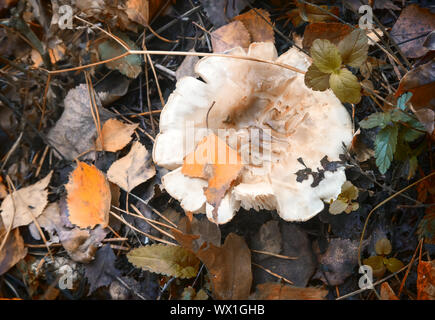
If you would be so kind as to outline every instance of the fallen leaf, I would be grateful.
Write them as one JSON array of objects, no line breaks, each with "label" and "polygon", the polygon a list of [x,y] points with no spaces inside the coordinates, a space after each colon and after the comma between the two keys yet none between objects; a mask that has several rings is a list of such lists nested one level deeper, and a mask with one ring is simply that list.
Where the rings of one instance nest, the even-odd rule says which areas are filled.
[{"label": "fallen leaf", "polygon": [[51,171],[45,178],[30,186],[15,191],[7,196],[0,207],[2,220],[7,229],[12,223],[12,229],[30,224],[35,219],[41,215],[47,203],[48,192],[46,189],[50,181],[52,175]]},{"label": "fallen leaf", "polygon": [[216,28],[220,27],[230,22],[230,20],[239,14],[247,5],[247,0],[200,0],[201,3],[209,19]]},{"label": "fallen leaf", "polygon": [[211,33],[211,37],[213,52],[218,53],[226,51],[236,47],[248,48],[251,42],[251,38],[248,30],[242,22],[238,21],[234,21],[230,23],[219,28]]},{"label": "fallen leaf", "polygon": [[331,13],[337,16],[339,15],[339,8],[335,6],[320,5],[318,9],[318,7],[307,4],[300,1],[296,1],[297,8],[302,19],[307,22],[321,22],[336,21],[336,18],[327,13]]},{"label": "fallen leaf", "polygon": [[95,290],[101,287],[110,285],[115,278],[121,275],[121,273],[114,265],[116,257],[112,249],[108,243],[101,248],[97,252],[95,256],[95,260],[90,263],[85,265],[85,275],[90,285],[88,296],[92,294]]},{"label": "fallen leaf", "polygon": [[[195,73],[194,68],[196,64],[199,60],[199,56],[186,56],[183,61],[178,68],[176,72],[176,77],[177,81],[182,78],[187,76],[196,77]],[[196,52],[194,51],[196,50],[192,49],[188,52]]]},{"label": "fallen leaf", "polygon": [[422,261],[420,260],[418,265],[417,272],[417,300],[435,300],[435,260],[429,261]]},{"label": "fallen leaf", "polygon": [[403,9],[399,17],[391,30],[390,34],[406,57],[411,58],[418,58],[426,54],[429,50],[423,46],[425,39],[425,35],[435,29],[435,13],[432,13],[429,8],[422,8],[416,4],[412,4]]},{"label": "fallen leaf", "polygon": [[252,281],[251,260],[251,253],[243,238],[231,232],[227,237],[222,247],[217,247],[212,244],[203,244],[196,255],[205,265],[211,277],[213,288],[213,296],[219,300],[234,300],[247,299],[249,295]]},{"label": "fallen leaf", "polygon": [[189,286],[184,289],[181,295],[181,299],[184,300],[208,300],[209,297],[208,296],[206,292],[202,289],[201,289],[197,292],[196,293],[195,289]]},{"label": "fallen leaf", "polygon": [[[22,237],[18,228],[11,230],[5,243],[0,252],[0,276],[7,272],[11,268],[22,259],[27,255],[27,249],[24,245],[24,241]],[[0,220],[0,245],[2,245],[6,234],[6,228]]]},{"label": "fallen leaf", "polygon": [[[391,0],[377,0],[372,2],[371,6],[375,9],[383,9],[400,10],[400,8],[395,5],[394,4]],[[358,12],[359,9],[362,4],[368,4],[368,0],[348,0],[344,2],[342,2],[346,5],[351,8],[354,12]]]},{"label": "fallen leaf", "polygon": [[156,13],[165,3],[165,1],[159,0],[128,0],[126,3],[126,12],[129,19],[144,26],[148,25],[149,21]]},{"label": "fallen leaf", "polygon": [[[79,155],[94,149],[94,144],[97,133],[96,127],[92,115],[90,98],[88,88],[85,84],[82,84],[69,91],[64,101],[64,110],[60,118],[49,132],[47,138],[54,147],[62,153],[66,160],[75,160]],[[99,116],[102,123],[115,115],[100,106],[101,105],[99,97],[96,94],[95,98],[99,111]],[[56,152],[53,153],[57,156],[60,157]]]},{"label": "fallen leaf", "polygon": [[316,23],[311,23],[305,28],[303,40],[302,44],[304,49],[309,50],[316,39],[326,39],[333,43],[333,44],[337,44],[350,33],[351,33],[352,29],[351,27],[345,24],[339,23],[328,23],[318,22]]},{"label": "fallen leaf", "polygon": [[301,288],[282,284],[278,283],[263,283],[256,286],[256,291],[252,297],[256,300],[324,300],[328,292],[328,290],[317,288],[308,287],[306,288]]},{"label": "fallen leaf", "polygon": [[0,200],[5,199],[8,194],[7,188],[6,187],[3,182],[3,179],[0,175]]},{"label": "fallen leaf", "polygon": [[197,144],[196,150],[186,156],[181,170],[183,174],[190,177],[208,179],[208,185],[204,193],[208,203],[214,207],[212,216],[216,219],[217,210],[226,192],[233,182],[237,178],[243,167],[240,155],[217,136],[212,133]]},{"label": "fallen leaf", "polygon": [[[137,77],[142,70],[141,65],[142,61],[140,55],[129,55],[120,59],[108,62],[106,64],[107,67],[112,70],[117,70],[121,73],[133,79]],[[98,50],[101,60],[108,60],[116,57],[126,52],[126,49],[113,39],[109,39],[98,45]],[[114,35],[124,41],[128,48],[132,50],[140,50],[138,46],[125,34],[120,32],[114,32]]]},{"label": "fallen leaf", "polygon": [[242,22],[248,31],[251,37],[251,42],[270,42],[274,43],[274,32],[271,21],[269,12],[263,9],[251,9],[251,10],[243,14],[236,16],[234,20]]},{"label": "fallen leaf", "polygon": [[108,223],[111,200],[110,186],[103,173],[94,166],[78,161],[76,169],[71,173],[69,181],[65,186],[67,193],[67,202],[69,218],[70,222],[81,228],[94,228],[97,224],[106,227]]},{"label": "fallen leaf", "polygon": [[107,176],[110,182],[114,183],[126,191],[129,192],[137,186],[153,177],[156,173],[156,170],[152,162],[151,156],[145,147],[138,141],[133,143],[133,144],[129,153],[124,157],[114,162],[107,172]]},{"label": "fallen leaf", "polygon": [[122,149],[131,141],[132,137],[131,137],[135,130],[138,126],[138,124],[127,124],[115,119],[110,119],[104,123],[102,130],[103,143],[101,143],[100,137],[97,138],[96,143],[96,150],[100,151],[104,150],[105,151],[114,152],[118,151]]},{"label": "fallen leaf", "polygon": [[194,254],[180,246],[176,246],[160,244],[155,244],[133,249],[127,255],[128,261],[135,266],[151,272],[179,278],[192,278],[196,276],[199,268],[199,261]]},{"label": "fallen leaf", "polygon": [[392,289],[388,283],[389,282],[383,282],[381,285],[380,292],[381,300],[399,300],[399,299]]},{"label": "fallen leaf", "polygon": [[[425,243],[435,244],[435,206],[428,206],[425,210],[425,214],[421,220],[418,227],[417,232],[420,238],[424,239]],[[423,184],[419,185],[417,189],[419,194],[418,199],[423,202],[429,204],[435,202],[435,192],[433,182],[426,180],[428,184]]]},{"label": "fallen leaf", "polygon": [[[257,233],[254,237],[252,241],[251,249],[272,253],[276,254],[280,254],[282,249],[282,237],[281,232],[279,228],[279,222],[275,220],[270,220],[262,225]],[[268,257],[268,255],[260,254],[258,256],[260,261]]]}]

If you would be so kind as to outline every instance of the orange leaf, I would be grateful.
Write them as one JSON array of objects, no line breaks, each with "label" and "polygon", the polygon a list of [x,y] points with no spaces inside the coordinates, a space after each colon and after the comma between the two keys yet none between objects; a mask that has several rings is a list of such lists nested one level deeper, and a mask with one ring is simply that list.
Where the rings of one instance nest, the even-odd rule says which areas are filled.
[{"label": "orange leaf", "polygon": [[340,23],[332,23],[317,22],[313,23],[310,23],[306,28],[304,32],[303,45],[303,49],[309,50],[314,40],[319,39],[326,39],[330,41],[335,44],[337,44],[352,31],[352,28],[347,25]]},{"label": "orange leaf", "polygon": [[255,300],[323,300],[329,291],[323,289],[310,287],[304,288],[295,287],[278,283],[265,283],[257,285],[255,296]]},{"label": "orange leaf", "polygon": [[111,202],[111,196],[110,187],[103,173],[99,171],[96,167],[79,161],[76,168],[71,174],[69,182],[65,186],[67,193],[67,203],[69,214],[69,219],[71,223],[83,228],[92,228],[99,224],[103,227],[107,227]]},{"label": "orange leaf", "polygon": [[381,300],[399,300],[399,299],[390,286],[387,282],[383,282],[381,286],[380,291]]},{"label": "orange leaf", "polygon": [[213,52],[222,52],[226,51],[235,47],[239,47],[246,48],[250,45],[251,40],[250,35],[247,29],[243,23],[239,21],[234,21],[230,23],[219,28],[211,33],[211,37]]},{"label": "orange leaf", "polygon": [[206,198],[208,203],[214,206],[213,215],[215,215],[222,199],[233,182],[238,176],[243,167],[240,156],[236,151],[231,148],[222,140],[212,133],[199,142],[195,151],[189,154],[185,157],[182,169],[183,174],[190,177],[208,179],[208,186],[205,191]]},{"label": "orange leaf", "polygon": [[417,272],[418,273],[417,278],[417,300],[435,300],[435,261],[419,261]]},{"label": "orange leaf", "polygon": [[3,182],[3,179],[0,175],[0,200],[5,199],[8,194],[7,188],[6,187]]},{"label": "orange leaf", "polygon": [[251,9],[251,10],[243,14],[236,16],[234,20],[242,22],[250,34],[252,42],[274,42],[274,32],[271,21],[269,12],[265,10],[261,9]]},{"label": "orange leaf", "polygon": [[115,152],[122,149],[131,141],[132,137],[131,137],[135,130],[138,126],[138,124],[126,124],[118,120],[114,119],[110,119],[104,123],[102,130],[103,143],[101,143],[100,137],[97,138],[96,143],[96,149],[99,151],[103,150],[111,152]]}]

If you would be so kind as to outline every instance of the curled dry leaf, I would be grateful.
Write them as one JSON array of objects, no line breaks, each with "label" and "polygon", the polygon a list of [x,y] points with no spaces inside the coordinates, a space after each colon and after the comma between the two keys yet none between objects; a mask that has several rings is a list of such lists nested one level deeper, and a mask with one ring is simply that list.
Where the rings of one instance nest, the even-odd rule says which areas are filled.
[{"label": "curled dry leaf", "polygon": [[211,37],[213,52],[217,53],[226,51],[231,49],[237,47],[247,48],[251,42],[251,38],[248,30],[244,24],[239,21],[234,21],[230,23],[219,28],[211,33]]},{"label": "curled dry leaf", "polygon": [[[96,127],[92,116],[91,107],[91,103],[88,88],[85,84],[82,84],[69,91],[64,101],[64,111],[54,127],[48,132],[48,139],[53,146],[62,153],[65,158],[72,161],[80,155],[94,149],[94,144],[97,133]],[[95,96],[101,122],[103,122],[114,116],[113,114],[102,107],[98,95]],[[53,152],[56,156],[60,157],[57,152]]]},{"label": "curled dry leaf", "polygon": [[139,268],[156,273],[179,278],[192,278],[196,276],[199,268],[199,261],[195,255],[182,247],[162,244],[155,244],[134,249],[127,254],[128,261]]},{"label": "curled dry leaf", "polygon": [[[6,241],[0,252],[0,276],[7,272],[11,268],[22,259],[27,255],[27,249],[24,245],[24,241],[22,237],[18,228],[16,228],[10,232]],[[0,220],[0,245],[3,245],[7,231],[5,227]]]},{"label": "curled dry leaf", "polygon": [[30,186],[18,190],[8,195],[2,203],[0,208],[1,212],[1,217],[6,228],[8,228],[12,224],[12,229],[22,226],[28,225],[35,219],[41,215],[47,203],[48,192],[46,189],[50,181],[52,175],[51,171],[45,178]]},{"label": "curled dry leaf", "polygon": [[97,225],[107,226],[108,222],[111,202],[111,197],[110,186],[103,173],[94,166],[78,161],[76,169],[71,173],[69,181],[65,186],[67,193],[67,201],[69,221],[81,228],[93,228]]},{"label": "curled dry leaf", "polygon": [[317,288],[313,288],[309,287],[305,288],[301,288],[282,284],[278,283],[263,283],[256,286],[256,291],[253,295],[252,298],[256,300],[324,300],[328,292],[328,290]]},{"label": "curled dry leaf", "polygon": [[156,170],[152,162],[151,156],[143,145],[138,141],[134,142],[130,151],[126,156],[114,162],[109,169],[107,173],[107,176],[110,181],[128,192],[140,184],[150,179],[156,174]]},{"label": "curled dry leaf", "polygon": [[269,12],[263,9],[251,9],[251,10],[243,14],[236,16],[234,20],[242,22],[248,31],[251,37],[251,42],[274,42],[274,32],[271,21]]},{"label": "curled dry leaf", "polygon": [[97,138],[96,143],[96,150],[100,151],[104,150],[105,151],[114,152],[118,151],[122,149],[131,141],[132,137],[131,137],[135,130],[138,126],[138,124],[127,124],[115,119],[110,119],[104,123],[102,130],[102,143],[100,137]]}]

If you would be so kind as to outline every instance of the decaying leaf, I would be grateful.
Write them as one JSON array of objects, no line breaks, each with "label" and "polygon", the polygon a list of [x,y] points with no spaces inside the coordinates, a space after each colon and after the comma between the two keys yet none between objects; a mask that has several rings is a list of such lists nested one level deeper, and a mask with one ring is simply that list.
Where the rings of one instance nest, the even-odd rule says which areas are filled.
[{"label": "decaying leaf", "polygon": [[95,256],[95,260],[90,263],[85,265],[85,275],[88,280],[90,287],[88,295],[100,287],[107,286],[111,284],[114,278],[121,275],[121,273],[114,265],[116,257],[112,249],[108,243],[101,248],[97,252]]},{"label": "decaying leaf", "polygon": [[[260,228],[257,234],[256,234],[251,242],[251,249],[277,254],[280,254],[282,249],[282,237],[281,232],[279,228],[279,222],[275,220],[270,220],[263,224]],[[260,253],[258,260],[260,261],[268,257],[268,255],[261,255]]]},{"label": "decaying leaf", "polygon": [[103,151],[115,152],[120,150],[123,148],[131,141],[132,137],[131,137],[135,130],[138,126],[138,124],[127,124],[115,119],[110,119],[104,123],[102,130],[102,143],[100,137],[97,138],[96,143],[96,150],[100,151],[105,150]]},{"label": "decaying leaf", "polygon": [[165,2],[161,0],[145,0],[147,1],[139,0],[128,0],[126,3],[126,8],[125,10],[129,19],[137,23],[145,26],[149,24],[149,19],[153,17],[158,10],[163,6]]},{"label": "decaying leaf", "polygon": [[209,19],[215,27],[220,27],[230,22],[230,20],[239,14],[247,5],[247,0],[200,0],[201,3]]},{"label": "decaying leaf", "polygon": [[269,12],[265,10],[261,9],[251,9],[251,10],[243,14],[236,16],[234,20],[242,22],[248,31],[250,35],[251,42],[267,42],[269,41],[274,43],[274,30],[273,30]]},{"label": "decaying leaf", "polygon": [[424,261],[420,260],[418,265],[417,274],[417,300],[435,300],[435,260],[429,261]]},{"label": "decaying leaf", "polygon": [[153,177],[156,173],[155,167],[152,163],[151,155],[150,155],[145,147],[138,141],[134,142],[130,151],[126,156],[114,162],[107,172],[107,177],[111,182],[116,184],[124,190],[128,192],[137,186]]},{"label": "decaying leaf", "polygon": [[399,300],[399,299],[394,292],[388,283],[389,282],[383,282],[381,285],[380,292],[381,300]]},{"label": "decaying leaf", "polygon": [[422,8],[416,4],[412,4],[403,9],[391,31],[391,35],[405,55],[410,58],[419,58],[428,52],[428,49],[423,46],[425,39],[425,35],[435,29],[435,14],[428,8]]},{"label": "decaying leaf", "polygon": [[251,262],[251,253],[243,238],[231,232],[227,237],[222,247],[217,247],[212,244],[204,245],[199,250],[196,255],[205,265],[210,275],[213,286],[213,294],[216,299],[223,300],[234,300],[247,299],[249,295],[252,281]]},{"label": "decaying leaf", "polygon": [[199,261],[194,254],[180,246],[176,246],[160,244],[155,244],[134,249],[127,254],[128,261],[139,268],[152,272],[180,278],[191,278],[196,276],[199,266]]},{"label": "decaying leaf", "polygon": [[309,50],[316,39],[326,39],[333,43],[333,44],[337,44],[344,38],[352,31],[351,27],[345,24],[339,23],[328,23],[318,22],[316,23],[311,23],[305,28],[303,40],[303,49]]},{"label": "decaying leaf", "polygon": [[24,241],[22,237],[18,228],[11,230],[5,243],[3,244],[7,231],[5,227],[0,220],[0,246],[3,245],[2,250],[0,252],[0,276],[7,272],[11,268],[22,259],[27,255],[27,249],[24,245]]},{"label": "decaying leaf", "polygon": [[257,285],[256,290],[252,297],[255,300],[324,300],[329,290],[318,288],[313,288],[309,287],[305,288],[301,288],[282,284],[278,283],[265,283]]},{"label": "decaying leaf", "polygon": [[234,21],[230,23],[219,28],[211,33],[211,39],[213,48],[213,52],[218,53],[226,51],[231,49],[237,47],[247,48],[251,42],[251,38],[248,30],[242,22],[238,21]]},{"label": "decaying leaf", "polygon": [[0,200],[3,200],[8,194],[7,188],[6,187],[3,182],[3,179],[0,175]]},{"label": "decaying leaf", "polygon": [[[141,71],[141,59],[139,55],[129,55],[125,57],[117,60],[116,60],[105,63],[107,67],[112,70],[117,70],[128,77],[133,79],[137,77]],[[98,50],[101,60],[107,60],[118,56],[125,53],[125,49],[117,42],[112,39],[108,39],[102,43],[98,46]],[[129,49],[134,50],[140,50],[133,41],[129,39],[127,35],[119,32],[115,32],[114,35],[118,37],[125,42]]]},{"label": "decaying leaf", "polygon": [[6,228],[8,228],[12,224],[12,229],[22,226],[28,225],[35,219],[40,216],[47,204],[48,191],[46,189],[50,181],[52,175],[51,171],[45,178],[30,186],[18,190],[8,195],[2,203],[0,208],[1,212],[1,217]]},{"label": "decaying leaf", "polygon": [[[53,146],[62,153],[67,160],[73,160],[81,154],[94,149],[95,145],[95,141],[97,134],[96,126],[91,111],[91,102],[88,89],[87,84],[82,84],[70,90],[64,100],[64,110],[61,117],[53,128],[48,132],[48,139]],[[99,97],[96,95],[95,97],[99,112],[100,121],[103,122],[114,116],[113,114],[100,106],[101,105]],[[57,156],[60,157],[56,152],[53,153]]]},{"label": "decaying leaf", "polygon": [[202,289],[201,289],[197,292],[196,293],[195,289],[189,286],[184,289],[181,295],[181,299],[184,300],[208,300],[209,297],[208,296],[206,292]]},{"label": "decaying leaf", "polygon": [[218,248],[221,244],[221,232],[218,225],[211,222],[207,219],[203,219],[199,220],[194,217],[193,216],[191,222],[188,217],[182,217],[178,224],[178,230],[173,230],[173,234],[178,243],[187,249],[195,253],[201,248],[204,243],[212,244]]},{"label": "decaying leaf", "polygon": [[193,178],[200,178],[208,180],[208,185],[205,194],[208,203],[214,207],[213,212],[213,219],[216,220],[217,210],[224,195],[233,182],[238,176],[243,167],[240,155],[217,136],[211,133],[198,144],[195,151],[186,156],[184,162],[182,169],[183,174]]},{"label": "decaying leaf", "polygon": [[97,225],[107,226],[108,223],[111,200],[110,186],[103,173],[94,166],[78,161],[76,169],[71,174],[69,181],[65,186],[67,193],[67,202],[69,218],[70,222],[82,228],[93,228]]},{"label": "decaying leaf", "polygon": [[303,20],[309,22],[320,22],[337,21],[330,13],[334,14],[334,15],[338,16],[339,12],[339,8],[335,6],[331,6],[321,5],[319,7],[310,5],[302,2],[303,1],[295,1],[300,15]]}]

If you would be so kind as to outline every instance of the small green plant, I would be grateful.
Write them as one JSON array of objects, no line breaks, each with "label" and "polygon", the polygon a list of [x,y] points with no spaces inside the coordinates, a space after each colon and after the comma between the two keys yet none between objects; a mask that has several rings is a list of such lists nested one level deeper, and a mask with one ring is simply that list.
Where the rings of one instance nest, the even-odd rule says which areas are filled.
[{"label": "small green plant", "polygon": [[383,239],[378,240],[375,246],[375,250],[377,254],[363,260],[363,263],[370,266],[373,271],[373,275],[378,278],[383,276],[387,269],[392,273],[396,272],[401,269],[405,265],[398,259],[393,257],[389,258],[385,257],[392,253],[392,246],[390,241],[386,238],[381,238]]},{"label": "small green plant", "polygon": [[365,119],[359,122],[360,126],[365,129],[380,128],[375,139],[375,152],[376,164],[380,172],[384,174],[389,168],[393,159],[394,158],[401,161],[409,160],[408,180],[413,176],[418,165],[417,157],[424,148],[424,143],[417,148],[412,149],[409,144],[421,136],[425,134],[423,125],[413,116],[406,112],[406,105],[413,93],[405,93],[399,97],[395,108],[384,112],[377,112],[372,114]]},{"label": "small green plant", "polygon": [[341,188],[341,192],[338,196],[336,200],[331,203],[329,209],[329,213],[334,214],[339,214],[343,212],[348,214],[353,211],[358,210],[359,206],[359,202],[354,202],[358,197],[359,192],[357,187],[353,185],[350,181],[345,181]]},{"label": "small green plant", "polygon": [[326,39],[316,39],[313,43],[310,52],[313,62],[309,68],[305,75],[305,84],[309,87],[316,91],[324,91],[330,87],[334,93],[342,102],[357,103],[361,100],[361,86],[356,76],[349,70],[344,65],[358,68],[366,61],[368,54],[368,39],[364,31],[359,29],[356,29],[339,42],[337,46]]}]

